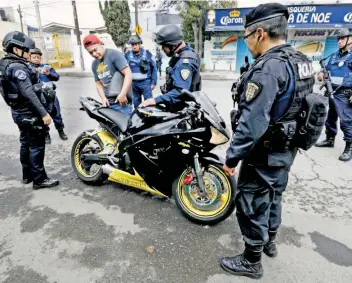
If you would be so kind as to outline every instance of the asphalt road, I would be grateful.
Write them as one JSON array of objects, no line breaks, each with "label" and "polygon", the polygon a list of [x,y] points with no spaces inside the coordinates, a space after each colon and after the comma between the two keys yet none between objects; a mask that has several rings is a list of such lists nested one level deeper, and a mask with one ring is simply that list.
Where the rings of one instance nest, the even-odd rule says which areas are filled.
[{"label": "asphalt road", "polygon": [[[102,187],[90,187],[79,181],[71,170],[70,153],[72,142],[84,130],[94,128],[98,125],[79,109],[78,97],[82,95],[96,96],[93,78],[72,79],[63,77],[57,87],[69,141],[61,141],[53,125],[51,130],[52,142],[46,149],[46,168],[51,177],[60,179],[61,184],[58,188],[33,191],[30,185],[21,185],[21,169],[19,161],[19,133],[12,121],[8,107],[0,100],[0,261],[0,282],[40,283],[45,282],[68,283],[107,282],[179,282],[202,283],[251,282],[249,278],[233,276],[222,271],[217,262],[223,256],[235,255],[243,250],[243,243],[238,225],[234,214],[216,227],[204,227],[190,223],[180,213],[172,200],[162,200],[132,189],[121,188],[116,184],[110,183]],[[263,256],[264,276],[260,281],[277,283],[318,282],[351,282],[352,274],[352,162],[344,163],[337,160],[344,147],[341,135],[333,149],[313,149],[299,154],[291,171],[289,185],[284,196],[283,223],[278,236],[279,257],[272,259]],[[232,106],[229,90],[231,85],[230,81],[204,81],[204,89],[218,104],[219,111],[227,120]],[[226,145],[216,151],[224,156]]]}]

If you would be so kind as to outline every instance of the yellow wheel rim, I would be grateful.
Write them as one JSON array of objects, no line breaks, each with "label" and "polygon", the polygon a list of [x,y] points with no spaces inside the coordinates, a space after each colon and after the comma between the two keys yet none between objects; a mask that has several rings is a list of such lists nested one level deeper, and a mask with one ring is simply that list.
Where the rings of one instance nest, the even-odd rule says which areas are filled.
[{"label": "yellow wheel rim", "polygon": [[207,199],[200,199],[197,193],[197,187],[190,190],[184,185],[184,179],[190,172],[187,170],[184,171],[179,179],[177,190],[181,204],[188,213],[201,218],[209,218],[218,216],[227,208],[232,198],[231,185],[227,177],[221,170],[211,164],[204,173],[204,181]]},{"label": "yellow wheel rim", "polygon": [[89,137],[84,137],[86,138],[82,138],[77,144],[75,149],[74,158],[74,163],[76,168],[81,175],[88,178],[92,178],[96,176],[100,171],[100,168],[93,173],[87,173],[87,171],[83,168],[85,167],[83,163],[80,158],[82,150],[86,144],[87,145],[89,142],[93,141],[96,143],[98,142]]}]

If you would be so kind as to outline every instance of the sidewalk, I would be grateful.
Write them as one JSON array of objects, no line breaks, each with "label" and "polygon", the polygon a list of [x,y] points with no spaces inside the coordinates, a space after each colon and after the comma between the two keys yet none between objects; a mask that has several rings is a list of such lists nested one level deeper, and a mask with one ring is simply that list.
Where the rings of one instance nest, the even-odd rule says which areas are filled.
[{"label": "sidewalk", "polygon": [[[235,81],[240,75],[239,73],[231,71],[204,71],[206,72],[201,72],[202,80],[214,80],[227,81],[225,80]],[[56,70],[58,74],[62,77],[94,77],[90,68],[86,68],[85,72],[80,70],[81,69],[73,68],[62,68]]]}]

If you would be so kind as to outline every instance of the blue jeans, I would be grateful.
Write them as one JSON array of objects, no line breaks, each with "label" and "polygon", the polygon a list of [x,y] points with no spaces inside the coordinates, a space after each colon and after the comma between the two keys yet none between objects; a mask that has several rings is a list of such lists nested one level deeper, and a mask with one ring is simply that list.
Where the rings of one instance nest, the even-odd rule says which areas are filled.
[{"label": "blue jeans", "polygon": [[132,114],[132,104],[128,104],[125,106],[121,106],[121,105],[117,103],[118,104],[113,104],[111,105],[110,103],[110,108],[121,112],[127,116],[131,116]]}]

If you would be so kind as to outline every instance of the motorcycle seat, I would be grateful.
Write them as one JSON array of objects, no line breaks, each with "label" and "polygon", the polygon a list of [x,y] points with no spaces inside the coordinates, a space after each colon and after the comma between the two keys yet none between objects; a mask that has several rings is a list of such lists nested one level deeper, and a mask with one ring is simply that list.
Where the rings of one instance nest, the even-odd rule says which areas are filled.
[{"label": "motorcycle seat", "polygon": [[123,133],[126,132],[127,129],[129,124],[130,118],[124,114],[118,111],[108,108],[101,108],[99,109],[98,110],[98,114],[99,113],[113,122]]}]

